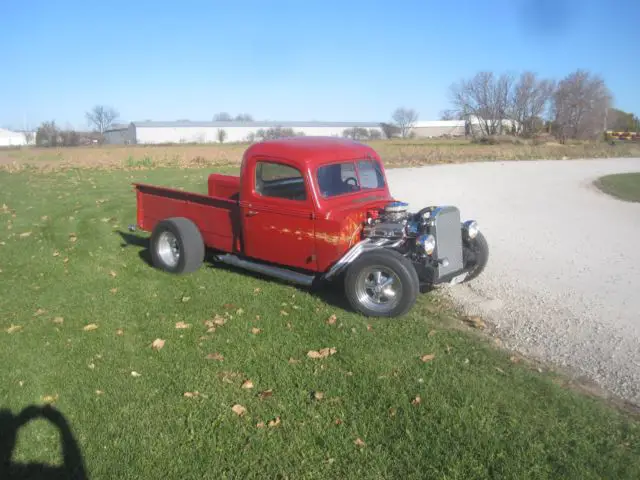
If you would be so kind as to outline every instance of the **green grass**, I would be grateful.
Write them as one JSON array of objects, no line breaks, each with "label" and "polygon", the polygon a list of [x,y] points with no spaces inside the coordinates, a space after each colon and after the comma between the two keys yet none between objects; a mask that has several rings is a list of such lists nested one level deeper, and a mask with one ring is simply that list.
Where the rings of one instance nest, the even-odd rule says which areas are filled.
[{"label": "green grass", "polygon": [[[640,478],[640,427],[637,421],[599,401],[558,385],[563,380],[526,362],[512,363],[509,356],[467,329],[439,296],[423,295],[410,315],[396,320],[369,320],[341,308],[340,295],[329,291],[321,296],[234,270],[205,267],[190,276],[174,277],[148,267],[143,247],[124,243],[120,233],[135,220],[135,198],[130,183],[135,180],[206,191],[206,170],[163,170],[102,172],[75,170],[48,174],[0,173],[0,239],[0,366],[0,406],[16,413],[29,404],[41,404],[46,396],[58,397],[54,405],[66,416],[80,445],[91,478],[358,478],[577,478]],[[57,431],[40,420],[21,429],[14,460],[60,463]],[[338,351],[326,359],[309,359],[306,353],[331,346]],[[217,314],[228,322],[211,334],[203,323]],[[257,428],[256,423],[281,418],[278,427]],[[248,410],[242,418],[235,415],[231,409],[236,402]],[[167,341],[161,351],[150,348],[156,338]],[[222,362],[205,358],[216,351],[225,357]],[[273,396],[261,400],[258,393],[272,388]],[[419,355],[436,354],[433,360],[423,364]],[[251,390],[240,388],[246,378],[255,384]],[[186,399],[183,393],[197,391],[201,396]],[[186,322],[191,328],[175,329],[176,322]],[[99,328],[84,332],[83,327],[94,322]],[[333,326],[325,322],[334,313],[338,320]],[[323,399],[314,399],[312,392],[324,392]]]},{"label": "green grass", "polygon": [[596,185],[604,192],[622,200],[634,202],[640,202],[640,172],[628,173],[608,175],[600,178],[596,181]]}]

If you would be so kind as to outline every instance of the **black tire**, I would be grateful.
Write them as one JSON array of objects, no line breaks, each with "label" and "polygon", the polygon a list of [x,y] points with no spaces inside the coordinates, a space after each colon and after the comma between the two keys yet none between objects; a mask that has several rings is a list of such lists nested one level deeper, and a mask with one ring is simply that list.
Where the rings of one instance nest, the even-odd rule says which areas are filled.
[{"label": "black tire", "polygon": [[[346,296],[353,309],[366,316],[373,317],[396,317],[404,315],[413,307],[419,292],[419,281],[417,273],[411,262],[396,251],[385,249],[381,249],[368,252],[361,255],[348,267],[344,282]],[[396,295],[399,284],[399,297],[385,297],[394,299],[383,307],[374,300],[375,292],[375,287],[367,288],[367,278],[375,278],[375,271],[380,271],[382,276],[385,281],[392,277],[391,286],[396,285]],[[377,293],[381,302],[385,299],[384,290]]]},{"label": "black tire", "polygon": [[[150,245],[152,261],[154,266],[169,273],[180,274],[190,273],[199,269],[203,262],[205,254],[205,246],[200,232],[196,225],[187,218],[177,217],[164,220],[158,223],[151,234]],[[174,257],[170,262],[166,253],[166,241],[172,242],[172,236],[180,254],[178,258]]]},{"label": "black tire", "polygon": [[488,244],[482,232],[478,232],[477,236],[472,240],[466,241],[465,248],[469,249],[474,259],[473,261],[474,265],[465,279],[463,283],[470,281],[479,276],[484,270],[488,262],[489,256],[489,249]]}]

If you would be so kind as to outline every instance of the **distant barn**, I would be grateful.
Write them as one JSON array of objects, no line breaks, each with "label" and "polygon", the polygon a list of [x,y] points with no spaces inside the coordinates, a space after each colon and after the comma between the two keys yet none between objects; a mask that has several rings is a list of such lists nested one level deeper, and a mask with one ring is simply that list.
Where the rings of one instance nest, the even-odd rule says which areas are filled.
[{"label": "distant barn", "polygon": [[168,144],[191,143],[219,143],[221,138],[226,142],[250,142],[260,139],[260,134],[276,129],[291,131],[296,135],[319,136],[344,136],[346,131],[356,129],[370,132],[374,131],[376,138],[383,135],[380,123],[370,122],[266,122],[218,121],[209,122],[187,121],[163,122],[158,120],[115,125],[108,130],[104,132],[105,143],[112,144]]}]

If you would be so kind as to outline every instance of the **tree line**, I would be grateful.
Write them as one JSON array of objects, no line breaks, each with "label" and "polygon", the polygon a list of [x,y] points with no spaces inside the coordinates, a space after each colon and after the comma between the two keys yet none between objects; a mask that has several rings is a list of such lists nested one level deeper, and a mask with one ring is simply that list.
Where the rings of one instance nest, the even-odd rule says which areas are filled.
[{"label": "tree line", "polygon": [[476,119],[480,134],[486,136],[508,133],[529,137],[544,131],[554,135],[561,141],[569,139],[595,139],[608,130],[621,131],[631,131],[640,129],[640,122],[635,115],[612,107],[613,96],[602,77],[589,71],[578,69],[558,81],[540,77],[535,72],[526,71],[517,76],[510,74],[496,74],[492,72],[480,72],[471,77],[452,84],[449,92],[452,109],[442,113],[441,119]]}]

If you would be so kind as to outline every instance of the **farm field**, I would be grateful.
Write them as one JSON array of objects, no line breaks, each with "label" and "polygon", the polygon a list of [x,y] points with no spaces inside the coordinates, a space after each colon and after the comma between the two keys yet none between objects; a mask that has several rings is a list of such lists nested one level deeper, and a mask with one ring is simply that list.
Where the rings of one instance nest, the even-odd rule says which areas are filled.
[{"label": "farm field", "polygon": [[[56,170],[73,167],[90,168],[108,168],[193,167],[238,165],[248,144],[208,145],[132,146],[113,146],[50,148],[32,148],[0,150],[0,169],[13,171],[29,168]],[[380,153],[387,167],[494,160],[522,160],[545,159],[581,158],[633,157],[640,156],[640,144],[629,142],[618,142],[614,146],[604,143],[576,142],[563,145],[556,143],[544,143],[536,145],[529,141],[520,141],[507,136],[497,144],[475,144],[465,139],[444,139],[384,140],[367,142]]]},{"label": "farm field", "polygon": [[[48,169],[64,163],[68,168],[49,172],[32,171],[0,172],[0,364],[4,366],[0,386],[0,407],[17,413],[28,405],[51,403],[65,416],[77,440],[90,478],[495,478],[640,478],[640,425],[637,416],[583,393],[549,368],[503,350],[482,333],[482,321],[458,315],[440,294],[424,294],[411,314],[396,320],[371,320],[348,311],[337,288],[316,293],[225,267],[206,265],[194,274],[177,278],[149,267],[145,234],[127,232],[127,225],[135,222],[134,180],[205,192],[208,168],[154,168],[180,153],[190,167],[189,157],[217,152],[220,164],[234,165],[245,146],[63,149],[61,159],[31,160]],[[15,461],[61,463],[57,431],[43,422],[32,422],[21,430],[12,455]],[[146,154],[160,160],[137,164]],[[447,145],[447,149],[484,147]],[[29,155],[45,155],[42,150],[29,150]],[[110,168],[105,171],[68,165]],[[214,170],[235,171],[235,165]]]}]

